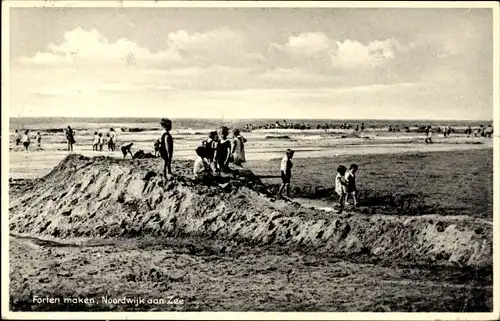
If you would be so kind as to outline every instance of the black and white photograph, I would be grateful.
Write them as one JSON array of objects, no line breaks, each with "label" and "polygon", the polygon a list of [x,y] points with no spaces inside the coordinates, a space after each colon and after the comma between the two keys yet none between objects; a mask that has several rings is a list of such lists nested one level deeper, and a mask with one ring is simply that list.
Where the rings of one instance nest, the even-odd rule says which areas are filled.
[{"label": "black and white photograph", "polygon": [[[491,320],[500,318],[494,264],[497,258],[498,206],[499,56],[498,2],[362,3],[358,2],[94,1],[2,1],[2,281],[2,316],[12,318],[41,315],[68,319],[98,311],[107,318],[133,318],[151,311],[170,316],[217,318],[211,313],[224,311],[224,318],[283,319],[354,318],[371,319],[472,319]],[[55,316],[52,312],[78,312]]]}]

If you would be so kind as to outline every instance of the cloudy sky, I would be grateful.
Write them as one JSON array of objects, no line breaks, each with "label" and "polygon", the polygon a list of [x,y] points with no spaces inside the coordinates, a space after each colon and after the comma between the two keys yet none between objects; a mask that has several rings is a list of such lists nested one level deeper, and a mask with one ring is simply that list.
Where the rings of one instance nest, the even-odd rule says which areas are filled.
[{"label": "cloudy sky", "polygon": [[449,119],[492,119],[492,56],[492,9],[375,9],[331,8],[325,9],[241,8],[10,8],[10,52],[11,116],[170,117],[282,118]]}]

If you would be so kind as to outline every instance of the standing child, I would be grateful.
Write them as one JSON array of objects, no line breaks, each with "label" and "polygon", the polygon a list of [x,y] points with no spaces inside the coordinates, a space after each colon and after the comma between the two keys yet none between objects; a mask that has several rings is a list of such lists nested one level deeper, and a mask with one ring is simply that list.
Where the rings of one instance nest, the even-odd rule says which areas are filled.
[{"label": "standing child", "polygon": [[39,132],[37,132],[36,138],[37,146],[40,150],[41,146],[41,139],[42,141],[41,133]]},{"label": "standing child", "polygon": [[154,146],[154,156],[157,157],[159,156],[161,141],[160,143],[160,139],[157,139],[154,143],[153,148]]},{"label": "standing child", "polygon": [[107,141],[108,151],[112,151],[112,144],[111,137],[109,133],[106,134],[107,138]]},{"label": "standing child", "polygon": [[103,151],[104,139],[102,136],[102,133],[99,133],[99,151]]},{"label": "standing child", "polygon": [[345,178],[345,175],[347,170],[345,166],[341,165],[339,165],[337,169],[337,174],[335,180],[335,190],[336,192],[339,196],[339,208],[338,213],[341,214],[344,208],[346,198],[347,194],[347,186],[348,184]]},{"label": "standing child", "polygon": [[170,133],[172,126],[172,121],[169,119],[163,118],[160,123],[164,131],[161,137],[160,144],[160,154],[164,161],[163,175],[164,179],[168,179],[170,175],[172,175],[171,165],[173,158],[173,139]]},{"label": "standing child", "polygon": [[99,141],[99,137],[97,132],[94,132],[93,150],[93,151],[97,151],[98,149]]},{"label": "standing child", "polygon": [[229,162],[231,154],[231,143],[228,139],[229,130],[227,126],[222,126],[219,130],[219,136],[220,138],[216,146],[216,149],[214,157],[216,161],[218,170],[225,173],[229,172]]},{"label": "standing child", "polygon": [[25,132],[23,136],[22,137],[22,142],[25,149],[26,154],[28,153],[28,149],[30,144],[29,130],[25,130]]},{"label": "standing child", "polygon": [[242,165],[242,163],[246,162],[244,146],[247,140],[242,136],[240,134],[240,130],[238,129],[234,129],[233,134],[233,145],[232,149],[233,161],[234,164],[240,166]]},{"label": "standing child", "polygon": [[65,131],[65,133],[68,145],[68,151],[73,151],[73,146],[75,143],[74,135],[75,133],[71,127],[69,125]]},{"label": "standing child", "polygon": [[290,197],[290,190],[291,172],[293,165],[292,161],[291,161],[294,155],[294,151],[290,149],[287,149],[285,157],[282,158],[280,169],[281,174],[282,184],[279,191],[279,196],[282,197],[282,193],[286,188],[287,197]]},{"label": "standing child", "polygon": [[353,206],[356,207],[358,202],[357,201],[357,189],[355,181],[355,175],[358,169],[358,165],[356,164],[351,164],[345,176],[345,178],[347,182],[347,189],[346,202],[347,204],[350,196],[351,196],[353,200]]},{"label": "standing child", "polygon": [[110,143],[111,151],[115,151],[116,147],[117,140],[117,136],[115,130],[112,128],[110,128]]},{"label": "standing child", "polygon": [[18,130],[15,130],[15,140],[16,146],[20,145],[21,143],[22,137]]},{"label": "standing child", "polygon": [[428,143],[432,143],[432,130],[431,126],[428,126],[426,129],[426,137],[425,141],[426,145]]}]

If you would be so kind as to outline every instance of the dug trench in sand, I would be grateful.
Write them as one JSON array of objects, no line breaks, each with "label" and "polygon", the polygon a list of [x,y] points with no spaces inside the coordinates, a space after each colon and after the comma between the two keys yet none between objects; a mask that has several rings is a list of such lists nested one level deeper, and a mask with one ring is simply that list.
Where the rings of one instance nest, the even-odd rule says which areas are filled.
[{"label": "dug trench in sand", "polygon": [[186,235],[217,239],[239,240],[243,243],[264,246],[275,244],[320,253],[342,256],[358,256],[421,263],[438,263],[452,266],[471,267],[492,266],[492,226],[479,218],[433,215],[411,216],[366,215],[349,213],[340,215],[303,207],[296,203],[274,199],[260,179],[248,170],[241,170],[233,177],[225,179],[224,184],[203,185],[195,184],[190,178],[191,162],[181,160],[175,164],[176,178],[164,184],[159,176],[160,166],[156,160],[120,160],[102,157],[89,158],[79,155],[70,155],[49,174],[26,187],[11,190],[10,200],[10,230],[15,233],[43,237],[66,238],[82,237],[95,238],[129,238],[145,236],[167,236]]}]

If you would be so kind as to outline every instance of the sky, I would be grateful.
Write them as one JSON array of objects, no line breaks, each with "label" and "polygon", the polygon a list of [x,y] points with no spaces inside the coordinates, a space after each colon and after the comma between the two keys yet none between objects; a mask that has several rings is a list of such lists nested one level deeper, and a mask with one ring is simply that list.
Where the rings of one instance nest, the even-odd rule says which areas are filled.
[{"label": "sky", "polygon": [[50,116],[117,117],[274,118],[377,119],[457,119],[488,120],[493,118],[493,38],[491,9],[322,8],[11,8],[9,49],[10,69],[10,117]]}]

